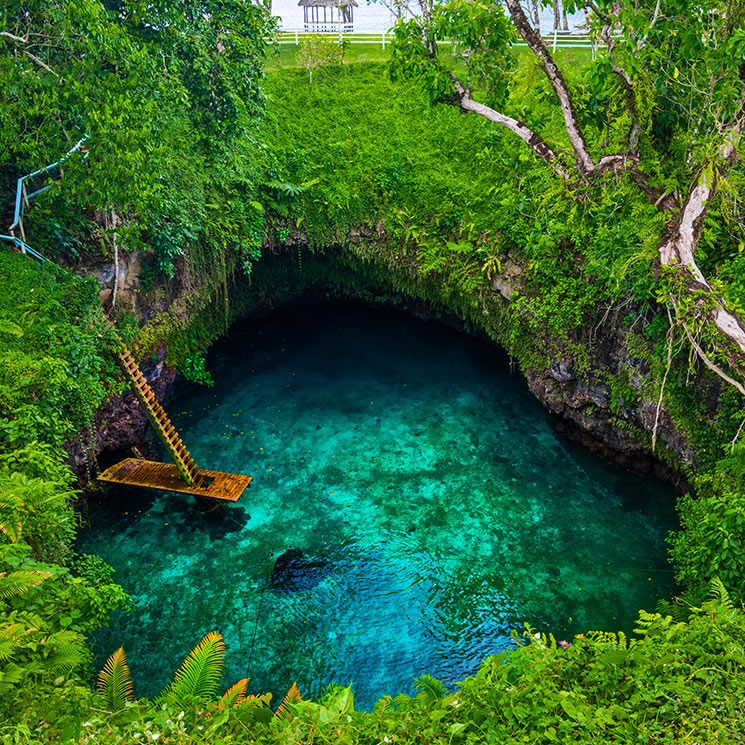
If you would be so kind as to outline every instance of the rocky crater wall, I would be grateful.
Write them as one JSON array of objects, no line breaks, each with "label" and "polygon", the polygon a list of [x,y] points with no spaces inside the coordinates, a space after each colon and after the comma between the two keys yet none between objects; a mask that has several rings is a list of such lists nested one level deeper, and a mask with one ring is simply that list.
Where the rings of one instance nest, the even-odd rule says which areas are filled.
[{"label": "rocky crater wall", "polygon": [[[696,450],[665,409],[643,393],[651,371],[646,363],[629,354],[625,328],[611,322],[597,329],[586,363],[579,369],[570,354],[557,356],[555,339],[535,339],[532,343],[543,351],[547,365],[520,364],[530,390],[555,418],[556,427],[606,459],[641,474],[652,474],[684,484],[683,470],[696,467]],[[292,236],[284,246],[269,247],[254,269],[250,283],[237,279],[231,290],[231,318],[249,317],[286,304],[335,300],[354,300],[395,306],[426,318],[437,319],[500,344],[501,340],[489,318],[509,318],[511,299],[522,281],[522,269],[517,261],[507,260],[493,282],[490,296],[479,300],[485,323],[480,324],[458,312],[464,300],[437,296],[437,291],[422,285],[411,265],[392,263],[390,256],[377,262],[348,249],[365,241],[357,232],[346,247],[333,247],[321,252],[308,252],[304,236]],[[103,465],[130,454],[132,446],[142,448],[147,438],[149,423],[133,395],[128,391],[112,399],[97,413],[94,451]],[[136,313],[141,324],[157,322],[158,314],[169,308],[162,300],[170,292],[157,291],[155,303],[142,291],[139,274],[143,265],[138,256],[122,263],[121,287],[136,301],[127,303],[127,311]],[[167,341],[142,359],[141,368],[160,400],[166,402],[172,396],[179,374],[175,366],[166,363]],[[613,392],[609,379],[623,370],[635,395],[628,401]],[[102,285],[102,297],[111,286],[113,266],[86,268]],[[74,442],[70,448],[72,466],[80,473],[86,466],[85,448]],[[666,453],[664,460],[651,452],[650,437],[657,420],[657,443]],[[170,289],[171,304],[178,302],[180,294]],[[177,277],[176,286],[189,286]],[[298,249],[304,253],[299,263]],[[199,323],[198,317],[186,321]]]}]

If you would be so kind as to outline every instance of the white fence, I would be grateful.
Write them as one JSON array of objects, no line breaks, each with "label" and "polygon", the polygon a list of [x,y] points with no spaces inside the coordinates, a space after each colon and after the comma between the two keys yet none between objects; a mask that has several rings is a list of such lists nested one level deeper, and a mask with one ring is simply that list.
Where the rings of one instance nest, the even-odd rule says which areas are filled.
[{"label": "white fence", "polygon": [[[543,39],[554,51],[558,48],[594,48],[597,44],[586,34],[571,32],[556,32],[549,34],[543,34]],[[338,29],[330,29],[326,31],[320,32],[297,29],[281,29],[273,39],[280,45],[297,44],[305,37],[312,36],[323,36],[332,41],[338,41],[339,37]],[[379,45],[383,50],[392,39],[393,35],[390,31],[372,32],[345,32],[341,35],[344,41],[353,44]],[[438,40],[438,44],[443,45],[452,44],[453,40]],[[514,45],[518,47],[527,47],[523,41]]]}]

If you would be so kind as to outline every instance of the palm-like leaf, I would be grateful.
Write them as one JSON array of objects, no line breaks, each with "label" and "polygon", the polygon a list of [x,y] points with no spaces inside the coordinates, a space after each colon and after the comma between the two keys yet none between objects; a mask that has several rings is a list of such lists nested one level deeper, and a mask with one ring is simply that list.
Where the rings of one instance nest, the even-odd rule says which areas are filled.
[{"label": "palm-like leaf", "polygon": [[175,674],[174,681],[161,695],[172,700],[179,701],[186,697],[204,697],[213,695],[219,686],[225,653],[225,646],[222,635],[210,631],[192,651]]},{"label": "palm-like leaf", "polygon": [[20,539],[22,529],[20,515],[12,515],[8,516],[4,515],[0,515],[0,531],[7,536],[11,543],[17,543]]},{"label": "palm-like leaf", "polygon": [[10,687],[18,684],[27,674],[27,670],[23,667],[11,662],[7,665],[5,665],[0,673],[0,694],[5,692]]},{"label": "palm-like leaf", "polygon": [[22,528],[21,519],[21,513],[23,506],[17,495],[10,493],[3,493],[0,497],[0,531],[7,536],[11,543],[16,543],[20,540]]},{"label": "palm-like leaf", "polygon": [[133,687],[128,666],[123,648],[121,647],[108,658],[98,677],[98,691],[103,700],[106,707],[113,711],[123,708],[126,703],[134,699]]},{"label": "palm-like leaf", "polygon": [[20,326],[13,322],[6,319],[0,319],[0,333],[6,334],[19,337],[23,336],[23,330]]},{"label": "palm-like leaf", "polygon": [[0,663],[7,663],[11,658],[18,647],[21,637],[29,632],[20,624],[16,623],[7,625],[0,629]]},{"label": "palm-like leaf", "polygon": [[240,680],[225,692],[218,702],[218,708],[225,709],[229,707],[242,702],[246,698],[245,693],[249,678],[245,678]]},{"label": "palm-like leaf", "polygon": [[425,674],[415,680],[415,688],[417,691],[417,698],[427,703],[434,703],[447,696],[450,692],[444,683],[428,674]]},{"label": "palm-like leaf", "polygon": [[5,600],[24,594],[33,587],[38,585],[51,576],[51,572],[18,570],[10,573],[0,572],[0,599]]},{"label": "palm-like leaf", "polygon": [[730,611],[734,609],[734,605],[723,583],[719,577],[715,577],[711,579],[708,595],[708,599],[718,602],[726,611]]},{"label": "palm-like leaf", "polygon": [[83,644],[78,642],[78,643],[60,645],[53,655],[48,659],[46,664],[51,672],[56,673],[65,673],[83,664],[86,660],[85,650]]},{"label": "palm-like leaf", "polygon": [[289,708],[289,706],[302,700],[302,697],[296,682],[294,682],[276,711],[276,716],[282,719],[288,720],[292,720],[293,716]]}]

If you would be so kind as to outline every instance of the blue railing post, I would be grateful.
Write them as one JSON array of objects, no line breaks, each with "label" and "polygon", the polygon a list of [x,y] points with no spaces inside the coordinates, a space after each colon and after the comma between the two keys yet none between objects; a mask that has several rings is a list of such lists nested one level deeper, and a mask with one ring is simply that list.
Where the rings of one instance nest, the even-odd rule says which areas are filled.
[{"label": "blue railing post", "polygon": [[[0,239],[8,240],[16,245],[23,254],[29,254],[41,261],[45,261],[44,257],[27,245],[23,222],[24,206],[30,207],[30,199],[49,189],[52,185],[47,185],[29,194],[26,188],[26,182],[30,179],[60,167],[74,153],[81,148],[84,142],[89,138],[86,134],[76,143],[74,147],[65,154],[57,161],[33,172],[20,177],[17,182],[16,195],[13,222],[9,227],[10,235],[0,234]],[[14,234],[17,228],[21,233],[20,239]]]}]

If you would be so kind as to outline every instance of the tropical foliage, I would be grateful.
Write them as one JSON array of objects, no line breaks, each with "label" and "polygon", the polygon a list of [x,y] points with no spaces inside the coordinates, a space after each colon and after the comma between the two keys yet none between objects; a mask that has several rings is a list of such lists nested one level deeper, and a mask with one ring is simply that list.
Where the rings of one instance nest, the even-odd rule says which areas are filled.
[{"label": "tropical foliage", "polygon": [[[401,743],[568,742],[587,743],[674,742],[686,745],[737,742],[742,730],[741,699],[745,692],[745,615],[733,605],[721,583],[713,581],[708,600],[690,610],[686,623],[665,615],[641,611],[633,640],[620,633],[591,632],[561,641],[528,628],[516,641],[516,651],[487,658],[477,673],[463,681],[455,693],[428,675],[418,679],[416,696],[384,696],[369,713],[355,710],[351,687],[330,686],[318,702],[302,700],[294,684],[275,713],[268,705],[270,696],[239,698],[234,685],[220,700],[209,694],[185,707],[166,699],[156,707],[145,700],[130,701],[124,692],[116,711],[91,699],[86,704],[86,719],[69,735],[92,742],[111,743],[144,739],[178,743],[329,743]],[[36,741],[59,742],[64,727],[45,722],[27,731]],[[119,650],[104,667],[105,686],[114,687],[113,666],[122,662]],[[191,654],[184,664],[201,665]]]},{"label": "tropical foliage", "polygon": [[[40,253],[70,261],[89,253],[112,255],[114,231],[120,248],[126,251],[150,246],[155,251],[153,270],[171,278],[180,257],[201,275],[212,276],[216,267],[249,260],[256,248],[255,230],[246,206],[254,197],[256,145],[251,133],[263,105],[260,86],[265,35],[271,26],[267,11],[261,4],[204,0],[158,3],[156,8],[135,0],[77,0],[50,4],[34,0],[6,0],[0,6],[0,87],[5,94],[0,116],[1,183],[55,161],[84,135],[87,157],[71,157],[65,164],[65,179],[40,197],[28,218],[28,240]],[[102,215],[118,216],[107,224]]]},{"label": "tropical foliage", "polygon": [[[356,712],[351,688],[331,685],[318,701],[303,701],[295,684],[275,711],[243,678],[220,695],[225,643],[216,631],[203,637],[156,700],[137,699],[123,649],[110,656],[93,687],[92,655],[85,641],[127,598],[101,560],[74,555],[76,489],[64,448],[93,464],[96,411],[119,388],[96,282],[0,251],[0,727],[0,735],[14,742],[433,742],[633,742],[730,743],[742,739],[745,660],[745,567],[742,435],[745,405],[739,391],[711,372],[704,359],[737,378],[742,361],[710,328],[712,293],[736,314],[744,313],[742,169],[719,132],[741,118],[743,33],[741,3],[596,3],[595,30],[612,40],[595,60],[573,50],[556,58],[597,171],[565,180],[579,154],[543,62],[510,47],[518,34],[498,4],[443,3],[423,21],[402,21],[392,57],[393,82],[384,65],[313,65],[313,86],[304,69],[279,70],[262,85],[263,36],[271,26],[265,9],[251,3],[202,0],[145,4],[132,0],[37,2],[0,2],[1,185],[56,158],[85,134],[87,155],[67,162],[64,179],[40,196],[27,217],[30,243],[64,262],[101,263],[114,249],[144,251],[143,286],[161,299],[206,294],[201,306],[177,303],[140,329],[137,318],[121,317],[119,330],[151,349],[164,341],[188,378],[208,382],[201,352],[233,317],[310,288],[384,302],[418,299],[501,342],[523,371],[547,371],[560,360],[608,393],[607,422],[688,474],[696,490],[679,502],[683,530],[671,542],[682,595],[659,609],[642,611],[634,635],[595,632],[562,641],[528,628],[510,654],[490,658],[454,692],[424,673],[416,680],[414,696],[384,697],[371,712]],[[692,294],[689,279],[660,268],[660,245],[671,237],[693,189],[713,183],[696,238],[696,260],[709,288]],[[625,412],[648,402],[696,452],[687,464]],[[545,135],[543,155],[491,120],[472,116],[475,100]],[[604,344],[622,337],[626,356],[612,368],[603,357]],[[629,154],[635,168],[599,169],[603,157]],[[456,36],[456,47],[433,54],[432,39]]]}]

